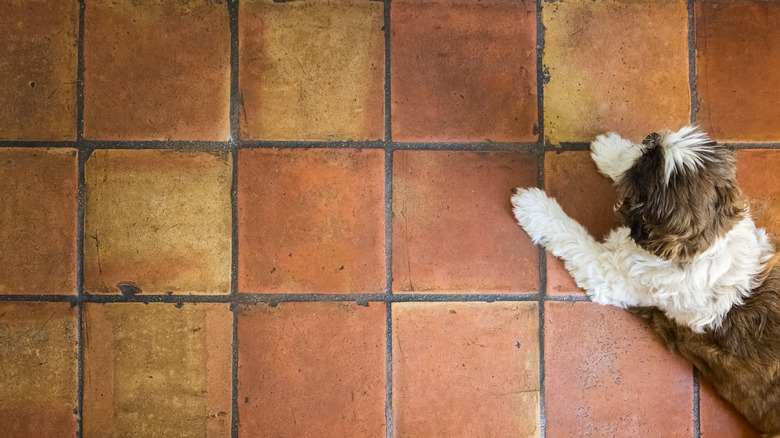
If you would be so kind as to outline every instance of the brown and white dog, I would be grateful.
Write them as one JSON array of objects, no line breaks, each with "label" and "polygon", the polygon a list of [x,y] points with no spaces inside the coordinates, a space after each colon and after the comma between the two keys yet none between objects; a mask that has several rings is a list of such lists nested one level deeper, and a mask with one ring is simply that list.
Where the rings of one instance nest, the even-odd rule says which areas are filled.
[{"label": "brown and white dog", "polygon": [[736,181],[735,155],[733,150],[710,140],[694,127],[684,127],[679,132],[652,133],[639,145],[612,134],[598,137],[591,145],[591,155],[601,172],[613,180],[622,200],[615,209],[625,226],[612,231],[603,243],[598,242],[578,223],[566,215],[556,201],[537,189],[518,189],[512,199],[515,217],[532,239],[563,259],[572,276],[594,302],[628,308],[648,320],[669,347],[692,362],[724,398],[730,402],[756,427],[764,433],[780,435],[780,269],[775,248],[764,230],[755,227]]}]

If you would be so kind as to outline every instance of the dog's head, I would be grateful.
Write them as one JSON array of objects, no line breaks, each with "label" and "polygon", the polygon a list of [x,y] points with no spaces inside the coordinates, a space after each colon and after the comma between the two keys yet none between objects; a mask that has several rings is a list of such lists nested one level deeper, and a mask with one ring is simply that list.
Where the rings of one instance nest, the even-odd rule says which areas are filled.
[{"label": "dog's head", "polygon": [[695,128],[688,126],[676,132],[652,133],[640,144],[633,144],[616,136],[601,138],[592,144],[592,155],[600,170],[614,180],[622,200],[616,208],[617,214],[631,231],[631,236],[638,245],[665,260],[688,261],[711,246],[716,239],[725,235],[746,213],[745,203],[736,182],[735,157],[733,149],[717,144]]}]

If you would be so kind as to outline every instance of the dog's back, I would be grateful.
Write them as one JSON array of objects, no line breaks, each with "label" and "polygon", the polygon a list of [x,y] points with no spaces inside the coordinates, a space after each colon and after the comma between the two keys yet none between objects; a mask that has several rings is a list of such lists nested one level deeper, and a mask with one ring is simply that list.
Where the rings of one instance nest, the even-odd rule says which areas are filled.
[{"label": "dog's back", "polygon": [[720,328],[697,333],[668,319],[661,310],[653,308],[633,308],[633,312],[650,321],[652,326],[671,348],[690,360],[713,385],[720,394],[746,416],[749,421],[760,429],[770,434],[780,434],[780,265],[775,265],[769,272],[764,282],[747,297],[742,305],[735,306],[729,311]]}]

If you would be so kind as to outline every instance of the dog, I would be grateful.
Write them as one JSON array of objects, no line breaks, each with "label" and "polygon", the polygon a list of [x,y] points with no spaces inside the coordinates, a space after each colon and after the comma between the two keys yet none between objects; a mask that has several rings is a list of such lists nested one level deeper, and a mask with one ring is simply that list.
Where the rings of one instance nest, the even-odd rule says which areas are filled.
[{"label": "dog", "polygon": [[641,144],[635,144],[613,133],[598,136],[591,146],[591,156],[601,173],[612,179],[620,197],[615,210],[623,226],[612,231],[602,243],[597,241],[578,223],[566,215],[558,203],[539,189],[517,189],[511,199],[515,218],[533,240],[564,260],[566,268],[594,302],[626,308],[646,320],[669,348],[693,363],[718,392],[764,434],[780,436],[780,255],[765,230],[756,227],[750,216],[748,206],[736,182],[736,158],[734,149],[712,141],[696,127],[686,126],[678,131],[649,134]]}]

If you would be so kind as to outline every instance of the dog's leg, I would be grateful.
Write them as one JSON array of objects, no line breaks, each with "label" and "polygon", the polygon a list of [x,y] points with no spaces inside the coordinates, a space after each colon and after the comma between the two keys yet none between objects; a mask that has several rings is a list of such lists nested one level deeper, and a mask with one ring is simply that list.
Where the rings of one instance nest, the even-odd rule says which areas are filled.
[{"label": "dog's leg", "polygon": [[641,149],[629,141],[614,133],[610,133],[605,135],[600,135],[591,144],[591,156],[601,173],[616,181],[620,176],[632,166],[634,162],[641,154]]},{"label": "dog's leg", "polygon": [[539,189],[518,189],[512,199],[514,214],[518,222],[525,230],[534,242],[542,245],[556,256],[563,259],[567,268],[579,286],[585,289],[593,300],[602,304],[610,304],[622,307],[640,305],[640,300],[631,290],[630,286],[626,284],[616,265],[612,263],[611,252],[602,244],[598,242],[578,223],[566,215],[558,203]]}]

